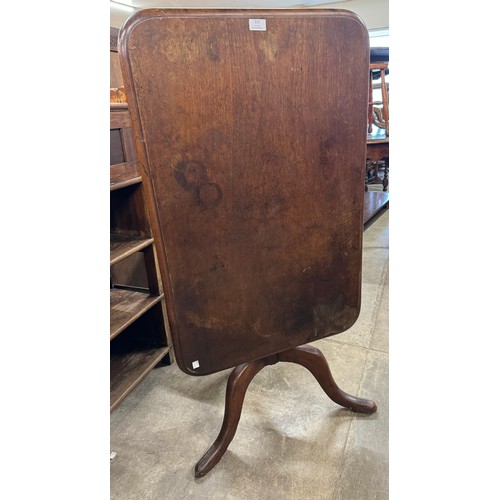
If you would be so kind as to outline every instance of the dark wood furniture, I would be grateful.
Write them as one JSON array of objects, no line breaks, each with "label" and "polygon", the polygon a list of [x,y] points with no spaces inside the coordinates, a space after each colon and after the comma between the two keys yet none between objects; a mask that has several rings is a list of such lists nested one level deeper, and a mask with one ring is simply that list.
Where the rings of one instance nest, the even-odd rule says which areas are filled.
[{"label": "dark wood furniture", "polygon": [[383,188],[383,191],[387,191],[389,182],[389,137],[373,138],[369,137],[367,141],[366,162],[366,169],[367,167],[365,186],[365,191],[368,191],[368,184],[382,184]]},{"label": "dark wood furniture", "polygon": [[389,194],[385,192],[375,191],[369,191],[365,192],[364,207],[364,216],[363,220],[365,229],[372,223],[374,219],[383,209],[387,209],[389,206]]},{"label": "dark wood furniture", "polygon": [[143,195],[142,174],[137,158],[127,104],[111,104],[110,115],[110,232],[110,263],[111,277],[110,300],[110,409],[114,410],[158,362],[171,362],[171,345],[162,285],[157,264],[156,252]]},{"label": "dark wood furniture", "polygon": [[333,379],[326,359],[320,350],[310,345],[303,345],[238,366],[232,371],[227,386],[225,404],[225,414],[220,433],[213,444],[197,464],[195,468],[195,477],[202,477],[216,465],[227,449],[235,434],[241,413],[246,389],[256,374],[266,366],[275,364],[280,361],[293,363],[301,365],[311,372],[330,399],[336,403],[353,411],[369,414],[374,413],[377,409],[377,404],[370,400],[349,395],[340,389]]},{"label": "dark wood furniture", "polygon": [[347,395],[338,389],[319,350],[304,344],[345,331],[357,320],[361,303],[361,266],[368,93],[369,44],[366,27],[354,13],[341,10],[244,10],[230,11],[147,10],[132,15],[121,30],[119,41],[121,62],[139,160],[146,170],[143,179],[165,291],[177,363],[185,373],[201,376],[235,366],[228,383],[225,417],[219,437],[196,467],[195,476],[204,476],[218,461],[234,436],[247,386],[260,368],[280,361],[296,362],[308,368],[333,400],[346,407],[369,414],[377,409],[374,402]]},{"label": "dark wood furniture", "polygon": [[[368,132],[366,162],[365,199],[364,219],[365,225],[384,208],[388,208],[389,198],[388,192],[389,174],[389,95],[386,77],[389,71],[389,48],[372,48],[370,52],[369,104],[368,113]],[[374,101],[373,92],[375,79],[380,82],[382,101]],[[369,185],[382,185],[383,192],[369,190]],[[376,132],[372,129],[374,123],[379,128]]]},{"label": "dark wood furniture", "polygon": [[[385,137],[369,137],[367,141],[365,189],[364,214],[364,223],[366,227],[377,214],[383,209],[388,208],[389,204],[389,195],[388,191],[389,175],[389,138]],[[382,191],[369,190],[369,185],[382,185]]]}]

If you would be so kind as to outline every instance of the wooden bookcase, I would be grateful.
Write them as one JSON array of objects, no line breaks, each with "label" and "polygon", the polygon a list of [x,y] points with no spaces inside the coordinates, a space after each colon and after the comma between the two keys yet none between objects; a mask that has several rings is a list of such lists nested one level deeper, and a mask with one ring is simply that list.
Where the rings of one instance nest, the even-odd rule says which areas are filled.
[{"label": "wooden bookcase", "polygon": [[[110,103],[110,110],[110,296],[110,410],[114,410],[153,368],[161,362],[169,364],[173,361],[170,333],[160,274],[143,193],[142,179],[134,144],[128,107],[126,103]],[[111,36],[111,51],[116,50]]]}]

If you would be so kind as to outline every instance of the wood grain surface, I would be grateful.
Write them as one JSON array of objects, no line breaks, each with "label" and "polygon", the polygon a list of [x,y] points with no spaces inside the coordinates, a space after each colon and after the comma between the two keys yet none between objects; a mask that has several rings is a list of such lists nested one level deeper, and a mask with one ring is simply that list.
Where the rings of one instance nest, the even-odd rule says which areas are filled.
[{"label": "wood grain surface", "polygon": [[[139,156],[165,290],[177,362],[184,372],[202,376],[344,331],[355,323],[360,310],[361,262],[368,92],[369,53],[367,29],[356,15],[344,10],[187,11],[181,10],[146,10],[133,15],[120,31],[119,48],[127,98]],[[249,19],[266,19],[266,31],[250,30]]]}]

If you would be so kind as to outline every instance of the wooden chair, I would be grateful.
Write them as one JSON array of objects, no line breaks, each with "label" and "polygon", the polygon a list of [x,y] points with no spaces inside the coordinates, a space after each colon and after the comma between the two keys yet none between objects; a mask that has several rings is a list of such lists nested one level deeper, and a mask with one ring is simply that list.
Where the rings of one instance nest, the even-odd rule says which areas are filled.
[{"label": "wooden chair", "polygon": [[[382,184],[384,193],[388,190],[389,158],[389,91],[386,77],[389,71],[389,48],[371,48],[370,53],[369,103],[368,108],[368,135],[367,146],[365,191],[368,191],[368,185],[375,184]],[[373,93],[376,80],[380,82],[381,93],[382,101],[374,101]],[[382,202],[385,203],[389,199],[380,195],[370,194],[371,197],[377,197],[377,203],[370,202],[367,206],[379,206]],[[384,132],[373,134],[373,123]]]},{"label": "wooden chair", "polygon": [[[388,70],[388,63],[380,62],[370,63],[369,94],[368,125],[368,132],[372,134],[373,128],[373,122],[378,127],[385,130],[386,137],[389,137],[389,97],[388,86],[386,82],[386,73]],[[380,78],[381,82],[382,101],[373,101],[373,80]],[[381,104],[381,108],[377,107]]]}]

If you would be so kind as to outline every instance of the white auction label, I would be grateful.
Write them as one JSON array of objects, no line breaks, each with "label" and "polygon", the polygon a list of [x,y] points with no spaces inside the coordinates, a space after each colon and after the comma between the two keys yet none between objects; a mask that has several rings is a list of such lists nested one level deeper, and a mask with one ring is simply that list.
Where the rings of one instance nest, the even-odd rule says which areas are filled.
[{"label": "white auction label", "polygon": [[253,31],[266,31],[266,20],[264,19],[249,19],[249,29]]}]

